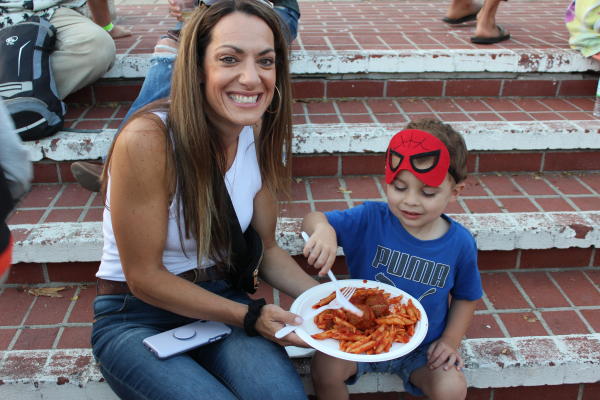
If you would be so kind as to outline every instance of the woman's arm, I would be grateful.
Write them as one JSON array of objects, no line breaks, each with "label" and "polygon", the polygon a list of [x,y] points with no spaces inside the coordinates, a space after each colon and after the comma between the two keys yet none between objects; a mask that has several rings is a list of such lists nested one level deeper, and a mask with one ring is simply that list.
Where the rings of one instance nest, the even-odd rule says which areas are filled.
[{"label": "woman's arm", "polygon": [[157,121],[145,117],[134,119],[117,138],[109,164],[110,178],[110,203],[113,228],[124,272],[129,286],[133,293],[142,300],[153,305],[187,317],[219,321],[242,327],[247,306],[218,296],[170,273],[162,264],[162,259],[167,232],[168,212],[170,199],[171,171],[167,171],[166,144],[167,137]]},{"label": "woman's arm", "polygon": [[254,213],[252,221],[252,225],[261,237],[264,247],[263,263],[260,269],[260,274],[263,279],[272,286],[295,298],[306,290],[318,284],[319,283],[309,276],[293,259],[286,251],[279,247],[275,239],[275,233],[278,209],[277,200],[267,187],[263,186],[259,193],[255,196],[254,205]]}]

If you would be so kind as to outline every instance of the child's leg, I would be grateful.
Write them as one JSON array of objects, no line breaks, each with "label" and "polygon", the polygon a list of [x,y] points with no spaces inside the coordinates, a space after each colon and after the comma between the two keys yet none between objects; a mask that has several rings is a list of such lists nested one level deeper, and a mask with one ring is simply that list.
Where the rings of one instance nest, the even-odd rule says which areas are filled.
[{"label": "child's leg", "polygon": [[465,377],[463,373],[453,368],[446,370],[440,367],[433,370],[429,369],[426,365],[414,371],[410,376],[410,381],[424,392],[430,400],[464,400],[467,393],[467,385]]},{"label": "child's leg", "polygon": [[312,380],[317,399],[324,400],[347,400],[349,396],[345,381],[350,377],[355,374],[357,370],[357,366],[355,362],[337,359],[320,352],[316,352],[312,359],[311,368],[311,372]]}]

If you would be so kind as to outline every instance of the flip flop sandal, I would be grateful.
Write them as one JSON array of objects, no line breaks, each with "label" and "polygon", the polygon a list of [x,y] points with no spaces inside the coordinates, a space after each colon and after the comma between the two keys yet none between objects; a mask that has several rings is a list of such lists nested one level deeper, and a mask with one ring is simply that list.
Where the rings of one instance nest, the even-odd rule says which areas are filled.
[{"label": "flip flop sandal", "polygon": [[506,32],[506,31],[502,26],[498,25],[497,26],[497,27],[499,31],[499,35],[494,37],[481,37],[475,36],[470,38],[471,42],[477,44],[493,44],[504,41],[510,39],[510,34]]},{"label": "flip flop sandal", "polygon": [[471,14],[459,18],[455,18],[443,17],[442,21],[450,25],[456,25],[461,24],[467,22],[474,21],[477,19],[477,15],[480,10],[477,10],[477,11]]}]

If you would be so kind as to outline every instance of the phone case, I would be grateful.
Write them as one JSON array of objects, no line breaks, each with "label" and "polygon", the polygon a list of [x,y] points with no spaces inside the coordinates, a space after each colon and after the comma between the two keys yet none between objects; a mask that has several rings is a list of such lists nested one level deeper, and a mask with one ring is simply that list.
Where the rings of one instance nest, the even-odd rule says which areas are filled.
[{"label": "phone case", "polygon": [[154,354],[161,359],[167,358],[219,340],[225,337],[231,333],[231,329],[226,325],[220,322],[200,320],[189,324],[151,336],[143,340],[143,344]]}]

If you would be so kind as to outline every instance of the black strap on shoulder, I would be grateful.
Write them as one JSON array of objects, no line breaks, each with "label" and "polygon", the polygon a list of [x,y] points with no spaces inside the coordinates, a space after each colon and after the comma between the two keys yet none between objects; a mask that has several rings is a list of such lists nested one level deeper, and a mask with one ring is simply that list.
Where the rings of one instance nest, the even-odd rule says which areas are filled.
[{"label": "black strap on shoulder", "polygon": [[[232,253],[231,256],[231,262],[235,269],[239,269],[240,263],[247,255],[248,250],[246,241],[240,225],[239,220],[228,191],[225,187],[227,203],[228,219]],[[250,230],[251,226],[248,227]]]},{"label": "black strap on shoulder", "polygon": [[227,199],[228,220],[231,244],[231,273],[230,280],[233,286],[249,293],[255,293],[258,287],[259,281],[259,269],[263,256],[263,243],[259,235],[250,224],[244,233],[242,230],[236,212],[228,192],[225,187]]}]

